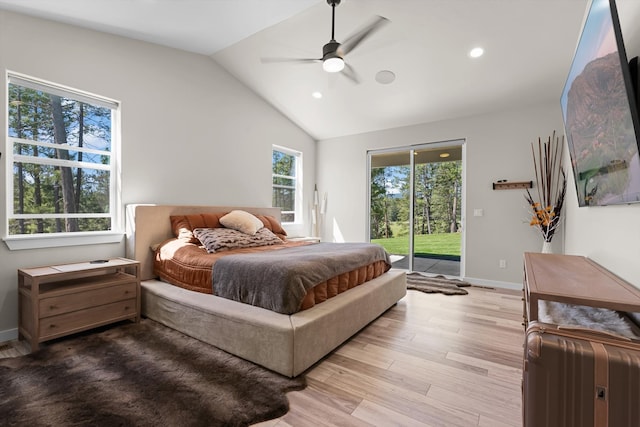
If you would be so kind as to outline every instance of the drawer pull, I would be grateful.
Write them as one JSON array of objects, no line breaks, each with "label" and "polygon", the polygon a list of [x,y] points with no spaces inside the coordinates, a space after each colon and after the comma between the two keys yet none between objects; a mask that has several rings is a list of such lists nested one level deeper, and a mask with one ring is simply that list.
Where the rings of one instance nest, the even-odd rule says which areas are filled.
[{"label": "drawer pull", "polygon": [[57,306],[53,305],[51,305],[50,308],[50,310],[54,310],[58,308]]},{"label": "drawer pull", "polygon": [[50,327],[48,328],[52,329],[58,327],[54,324],[52,324],[48,326]]}]

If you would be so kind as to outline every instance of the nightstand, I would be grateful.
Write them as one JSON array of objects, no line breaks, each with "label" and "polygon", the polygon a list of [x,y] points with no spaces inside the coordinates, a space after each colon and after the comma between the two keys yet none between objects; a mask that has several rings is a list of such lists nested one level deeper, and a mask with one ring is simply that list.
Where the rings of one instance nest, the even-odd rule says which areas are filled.
[{"label": "nightstand", "polygon": [[130,319],[136,323],[140,319],[140,262],[123,258],[112,259],[20,269],[18,271],[19,315],[19,336],[28,341],[33,351],[37,350],[39,343],[121,320]]}]

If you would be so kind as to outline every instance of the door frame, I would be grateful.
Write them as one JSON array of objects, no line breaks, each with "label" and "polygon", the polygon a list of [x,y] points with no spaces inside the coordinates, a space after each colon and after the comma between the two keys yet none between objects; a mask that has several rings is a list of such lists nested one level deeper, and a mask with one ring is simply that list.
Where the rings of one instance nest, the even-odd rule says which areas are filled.
[{"label": "door frame", "polygon": [[466,227],[466,139],[461,138],[459,139],[433,142],[429,142],[417,144],[379,149],[367,150],[366,180],[367,184],[366,189],[366,208],[365,235],[368,242],[372,239],[370,234],[371,214],[371,172],[372,156],[379,154],[385,154],[407,152],[409,156],[410,176],[410,190],[411,194],[410,198],[409,215],[410,215],[409,228],[410,237],[409,242],[409,251],[410,255],[409,266],[409,271],[413,271],[414,257],[414,218],[415,214],[414,209],[415,205],[414,194],[415,179],[414,174],[414,152],[418,150],[433,150],[451,147],[461,148],[461,214],[460,218],[461,238],[460,278],[465,278]]}]

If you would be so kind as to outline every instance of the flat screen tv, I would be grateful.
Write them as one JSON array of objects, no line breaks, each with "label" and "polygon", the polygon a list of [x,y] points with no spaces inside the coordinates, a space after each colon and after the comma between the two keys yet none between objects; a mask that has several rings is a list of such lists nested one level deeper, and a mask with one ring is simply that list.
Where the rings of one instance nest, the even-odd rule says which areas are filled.
[{"label": "flat screen tv", "polygon": [[566,83],[561,98],[561,106],[579,206],[589,206],[623,204],[640,202],[640,163],[638,139],[640,124],[638,117],[636,91],[633,84],[621,33],[615,0],[593,0],[590,5]]}]

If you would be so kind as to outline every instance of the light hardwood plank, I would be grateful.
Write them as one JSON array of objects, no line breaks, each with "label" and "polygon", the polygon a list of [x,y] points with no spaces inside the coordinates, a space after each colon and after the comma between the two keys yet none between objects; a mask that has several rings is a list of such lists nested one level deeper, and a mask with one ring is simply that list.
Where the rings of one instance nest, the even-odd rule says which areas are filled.
[{"label": "light hardwood plank", "polygon": [[380,405],[364,400],[352,414],[355,417],[367,422],[372,425],[381,426],[401,426],[414,427],[431,426],[431,424],[426,424],[416,420],[401,413]]},{"label": "light hardwood plank", "polygon": [[463,408],[450,405],[433,399],[421,393],[413,392],[409,390],[389,384],[383,380],[366,376],[346,369],[331,378],[331,383],[340,389],[362,397],[367,400],[390,410],[397,411],[417,421],[430,425],[464,426],[477,424],[477,415]]},{"label": "light hardwood plank", "polygon": [[30,348],[28,344],[24,341],[13,340],[13,341],[8,342],[0,344],[0,358],[8,358],[21,356],[30,353]]},{"label": "light hardwood plank", "polygon": [[521,426],[521,379],[523,334],[521,292],[471,287],[467,296],[449,296],[411,291],[400,302],[305,373],[309,386],[304,390],[290,393],[290,411],[283,417],[269,424],[261,423],[260,427],[315,426],[335,425],[348,426],[479,426],[508,427]]}]

